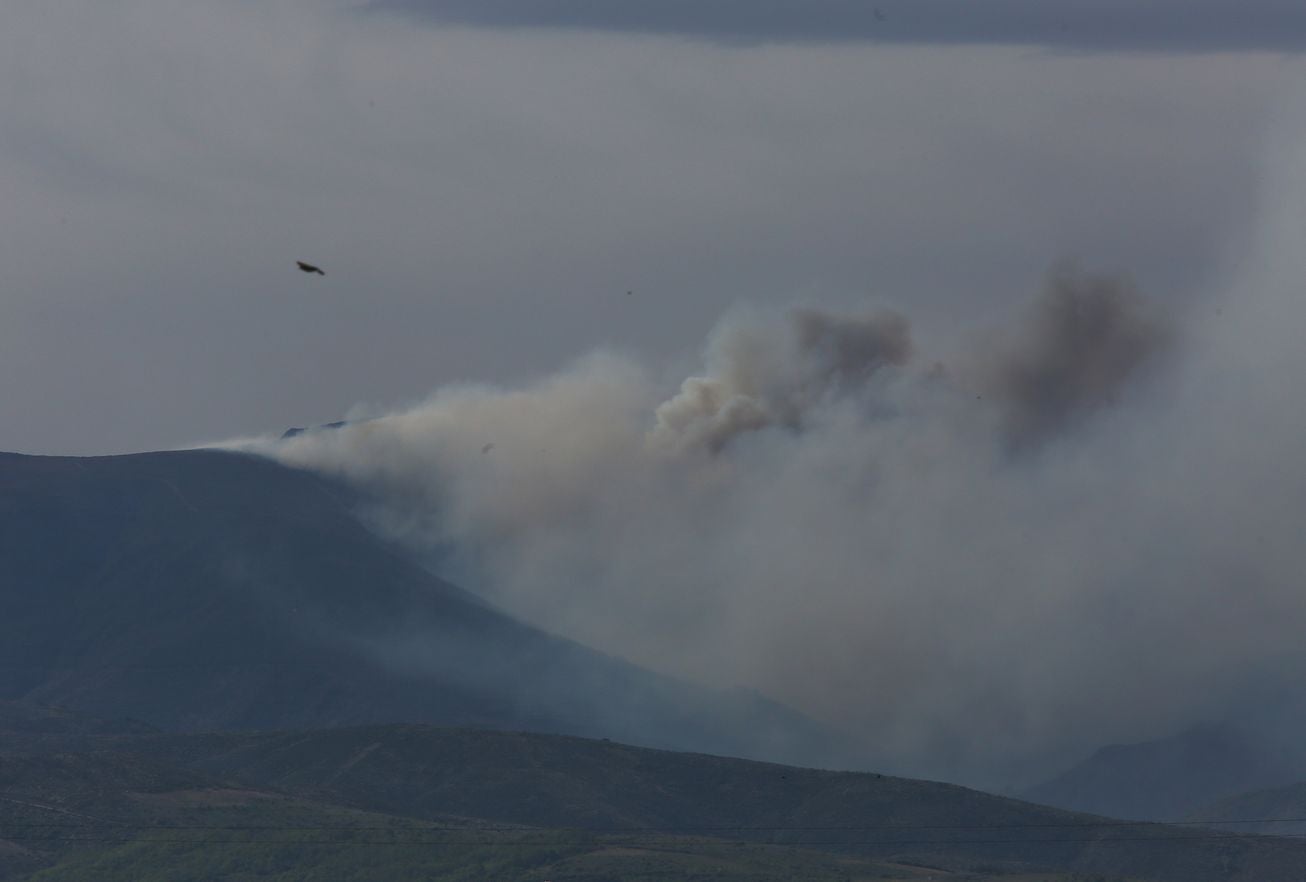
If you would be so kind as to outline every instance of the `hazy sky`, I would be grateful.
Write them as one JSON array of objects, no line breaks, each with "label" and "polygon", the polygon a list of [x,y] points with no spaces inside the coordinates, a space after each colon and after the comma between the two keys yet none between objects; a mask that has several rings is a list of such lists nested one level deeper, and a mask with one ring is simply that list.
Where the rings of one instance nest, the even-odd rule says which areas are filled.
[{"label": "hazy sky", "polygon": [[[1301,72],[1289,55],[1306,33],[1299,3],[1155,3],[1015,2],[948,2],[622,2],[403,0],[400,13],[310,0],[129,0],[4,5],[0,32],[0,450],[101,453],[164,447],[337,419],[355,407],[408,403],[453,380],[516,380],[546,373],[596,347],[613,347],[673,365],[692,363],[708,330],[730,304],[887,304],[911,312],[917,339],[947,338],[1030,296],[1053,260],[1072,255],[1088,266],[1127,271],[1154,297],[1182,300],[1205,285],[1251,214],[1265,129]],[[326,278],[299,274],[296,258],[321,264]]]}]

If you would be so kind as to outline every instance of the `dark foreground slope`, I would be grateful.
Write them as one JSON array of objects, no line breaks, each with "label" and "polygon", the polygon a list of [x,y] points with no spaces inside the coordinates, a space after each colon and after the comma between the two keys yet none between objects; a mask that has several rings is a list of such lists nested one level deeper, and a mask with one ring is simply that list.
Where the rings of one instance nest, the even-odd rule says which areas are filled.
[{"label": "dark foreground slope", "polygon": [[677,753],[567,737],[400,726],[158,742],[156,750],[203,771],[365,809],[431,819],[454,815],[626,835],[700,835],[838,852],[959,869],[1053,870],[1185,882],[1306,878],[1306,843],[1246,836],[1221,835],[1199,828],[1128,824],[991,795],[958,786],[872,774],[805,769],[698,754]]},{"label": "dark foreground slope", "polygon": [[[498,860],[497,869],[468,867],[414,878],[589,879],[697,878],[732,879],[915,878],[922,866],[937,879],[1135,879],[1165,882],[1250,882],[1306,878],[1306,842],[1152,824],[1125,824],[980,793],[956,786],[867,774],[820,771],[566,737],[408,726],[378,726],[314,732],[208,735],[87,736],[98,749],[84,756],[6,757],[0,742],[0,785],[24,800],[62,809],[63,830],[100,834],[115,851],[87,853],[78,866],[97,870],[48,878],[124,879],[123,866],[150,867],[159,879],[192,878],[176,872],[201,848],[262,848],[269,844],[334,846],[349,839],[391,861],[397,847],[428,853],[474,844],[486,847],[476,860]],[[27,843],[21,820],[51,820],[29,806],[0,808],[0,845]],[[264,875],[257,878],[398,878],[392,875],[332,875],[353,864],[326,864],[299,848],[297,870],[313,869],[318,875]],[[77,788],[78,771],[94,785]],[[416,836],[411,825],[432,825]]]},{"label": "dark foreground slope", "polygon": [[[938,870],[874,858],[685,835],[632,836],[512,825],[466,818],[431,821],[360,810],[264,788],[241,786],[129,755],[95,754],[0,758],[0,866],[2,882],[209,882],[216,879],[273,882],[359,882],[363,880],[585,880],[605,882],[708,878],[720,882],[797,879],[825,882],[874,879],[923,880],[941,875]],[[1018,882],[1075,882],[1060,875],[1038,875]],[[981,882],[995,877],[967,874],[966,882]]]},{"label": "dark foreground slope", "polygon": [[105,717],[133,717],[165,729],[182,731],[308,727],[399,721],[534,729],[620,738],[641,743],[786,759],[811,758],[829,747],[816,727],[776,704],[740,693],[716,694],[665,678],[526,626],[436,577],[358,523],[349,491],[323,478],[251,456],[215,451],[183,451],[100,458],[0,456],[0,669],[0,698],[54,704]]}]

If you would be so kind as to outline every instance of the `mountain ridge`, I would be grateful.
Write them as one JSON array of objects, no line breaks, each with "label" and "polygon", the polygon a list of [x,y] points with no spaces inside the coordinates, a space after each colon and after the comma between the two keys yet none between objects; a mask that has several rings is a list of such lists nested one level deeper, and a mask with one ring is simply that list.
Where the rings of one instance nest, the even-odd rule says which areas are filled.
[{"label": "mountain ridge", "polygon": [[386,722],[418,722],[558,731],[783,759],[844,750],[835,737],[789,708],[740,693],[718,693],[661,675],[525,624],[442,579],[363,525],[356,513],[361,498],[343,483],[247,454],[199,450],[82,458],[0,455],[0,598],[9,614],[0,621],[0,698],[58,705],[101,717],[130,716],[169,730],[304,728]]},{"label": "mountain ridge", "polygon": [[1245,791],[1256,790],[1298,779],[1303,771],[1286,752],[1269,747],[1248,730],[1234,725],[1209,723],[1189,728],[1173,736],[1151,741],[1106,746],[1094,752],[1090,757],[1051,779],[1021,792],[1020,797],[1039,803],[1112,816],[1149,821],[1170,821],[1192,817],[1199,806]]}]

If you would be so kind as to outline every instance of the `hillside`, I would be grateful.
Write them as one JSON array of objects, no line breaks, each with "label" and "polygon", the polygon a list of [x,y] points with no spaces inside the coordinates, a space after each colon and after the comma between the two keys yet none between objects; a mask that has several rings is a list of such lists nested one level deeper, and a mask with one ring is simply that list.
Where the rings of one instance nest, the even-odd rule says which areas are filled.
[{"label": "hillside", "polygon": [[[211,879],[340,882],[381,879],[513,880],[582,880],[620,882],[652,878],[709,878],[723,882],[788,879],[840,882],[851,878],[908,880],[953,877],[937,863],[927,865],[696,835],[597,833],[447,817],[431,821],[361,810],[323,800],[302,799],[274,789],[239,785],[134,755],[102,752],[34,757],[0,757],[0,881],[25,879],[68,882],[206,882]],[[967,882],[1074,882],[1064,874],[1010,874],[965,873]]]},{"label": "hillside", "polygon": [[565,732],[792,761],[833,756],[834,740],[800,715],[751,694],[713,692],[658,675],[523,624],[436,576],[364,527],[355,516],[358,500],[346,489],[324,478],[255,457],[218,451],[184,451],[111,457],[75,458],[0,455],[0,661],[0,699],[59,705],[101,717],[130,717],[172,731],[318,727],[381,722],[421,722]]},{"label": "hillside", "polygon": [[83,743],[88,739],[104,736],[127,736],[153,734],[160,730],[139,721],[127,719],[105,719],[75,712],[63,708],[13,701],[0,701],[0,751],[27,751],[48,752]]},{"label": "hillside", "polygon": [[359,499],[330,480],[248,456],[210,450],[87,459],[0,456],[0,768],[0,878],[56,880],[241,879],[503,878],[528,880],[680,878],[755,879],[941,878],[1071,882],[1071,874],[1172,882],[1243,882],[1306,877],[1306,843],[1169,826],[1120,823],[938,783],[727,758],[731,755],[837,763],[838,744],[802,716],[752,695],[714,692],[652,673],[525,625],[433,574],[358,522]]},{"label": "hillside", "polygon": [[497,823],[584,831],[614,843],[644,847],[688,837],[732,840],[961,870],[1082,873],[1177,882],[1249,882],[1306,876],[1306,842],[1222,834],[1196,828],[1126,823],[1044,807],[951,785],[870,774],[805,769],[707,755],[670,752],[570,737],[410,726],[386,726],[310,732],[136,737],[116,740],[115,750],[136,751],[203,774],[358,810],[432,821],[469,817]]},{"label": "hillside", "polygon": [[1302,770],[1281,751],[1271,749],[1246,732],[1229,726],[1203,725],[1168,738],[1148,742],[1104,747],[1065,773],[1020,794],[1028,800],[1069,809],[1138,820],[1168,821],[1188,817],[1202,805],[1230,795],[1295,780]]},{"label": "hillside", "polygon": [[1306,781],[1282,787],[1239,794],[1222,799],[1195,809],[1190,816],[1195,820],[1210,821],[1214,827],[1242,832],[1276,835],[1306,836]]},{"label": "hillside", "polygon": [[306,800],[264,789],[225,786],[217,779],[130,755],[95,753],[0,759],[0,880],[156,880],[268,878],[334,880],[369,878],[475,878],[475,874],[544,864],[553,859],[582,856],[589,845],[564,836],[544,837],[535,831],[495,828],[464,820],[430,824]]}]

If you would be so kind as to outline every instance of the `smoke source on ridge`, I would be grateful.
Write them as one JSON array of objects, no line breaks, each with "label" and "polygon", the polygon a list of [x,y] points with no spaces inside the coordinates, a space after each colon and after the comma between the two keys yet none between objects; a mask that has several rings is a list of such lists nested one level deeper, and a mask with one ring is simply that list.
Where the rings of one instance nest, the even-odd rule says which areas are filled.
[{"label": "smoke source on ridge", "polygon": [[592,354],[557,374],[521,388],[453,386],[406,410],[258,447],[288,463],[341,475],[377,491],[384,527],[440,555],[444,572],[526,619],[653,668],[713,683],[751,686],[855,734],[889,769],[990,785],[1029,780],[1106,742],[1145,739],[1246,711],[1248,695],[1284,700],[1305,668],[1306,590],[1304,415],[1300,243],[1305,199],[1274,192],[1254,267],[1219,301],[1194,299],[1184,315],[1167,318],[1122,278],[1056,267],[1024,316],[959,354],[918,353],[906,318],[892,311],[741,310],[724,318],[708,339],[702,373],[668,388],[656,371],[620,354]]}]

